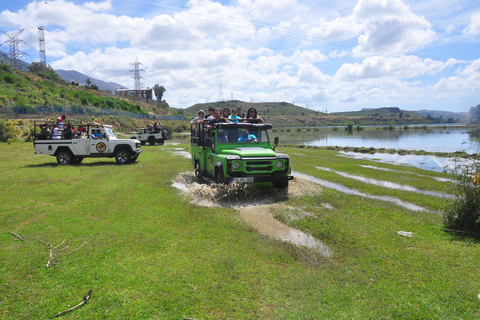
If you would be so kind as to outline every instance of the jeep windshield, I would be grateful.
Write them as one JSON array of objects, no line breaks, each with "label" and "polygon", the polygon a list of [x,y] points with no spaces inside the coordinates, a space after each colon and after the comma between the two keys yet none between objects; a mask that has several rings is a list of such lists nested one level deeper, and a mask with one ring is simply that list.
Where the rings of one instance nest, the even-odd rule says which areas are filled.
[{"label": "jeep windshield", "polygon": [[114,133],[112,128],[105,127],[104,129],[105,129],[106,136],[115,137],[115,133]]},{"label": "jeep windshield", "polygon": [[245,143],[262,142],[268,142],[269,138],[266,129],[243,129],[239,128],[237,129],[217,129],[217,136],[218,134],[217,140],[219,144],[234,143],[241,144]]}]

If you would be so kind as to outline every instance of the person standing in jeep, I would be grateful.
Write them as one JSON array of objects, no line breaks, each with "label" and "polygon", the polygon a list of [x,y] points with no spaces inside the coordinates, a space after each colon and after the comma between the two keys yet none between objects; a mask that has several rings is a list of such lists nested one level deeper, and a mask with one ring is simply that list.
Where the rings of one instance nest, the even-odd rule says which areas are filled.
[{"label": "person standing in jeep", "polygon": [[223,118],[222,117],[222,110],[220,109],[215,109],[214,114],[214,118],[210,120],[207,121],[209,121],[207,126],[205,127],[207,130],[211,128],[212,128],[215,123],[230,123],[230,120]]}]

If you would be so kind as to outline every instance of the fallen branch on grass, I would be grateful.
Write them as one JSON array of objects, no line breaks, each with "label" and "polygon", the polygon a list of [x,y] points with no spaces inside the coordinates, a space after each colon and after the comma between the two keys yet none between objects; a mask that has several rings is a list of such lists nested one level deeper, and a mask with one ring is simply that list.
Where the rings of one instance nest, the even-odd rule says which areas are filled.
[{"label": "fallen branch on grass", "polygon": [[8,232],[13,235],[17,238],[22,241],[24,241],[26,237],[21,236],[13,232]]},{"label": "fallen branch on grass", "polygon": [[87,294],[88,295],[84,295],[83,300],[82,302],[75,306],[59,313],[55,314],[52,318],[57,317],[61,315],[69,312],[83,305],[83,304],[87,304],[91,296],[92,292],[92,290],[89,290]]},{"label": "fallen branch on grass", "polygon": [[[61,269],[57,260],[57,256],[61,254],[67,255],[72,253],[78,250],[84,246],[87,242],[86,241],[80,246],[76,249],[70,252],[65,253],[61,253],[70,247],[68,245],[61,248],[60,247],[64,245],[65,241],[64,239],[59,245],[58,245],[54,247],[53,245],[49,243],[38,238],[35,238],[35,240],[46,245],[47,245],[49,251],[49,255],[46,266],[48,269],[52,265],[53,265]],[[13,232],[8,232],[13,235],[17,238],[23,241],[29,237],[19,235]]]}]

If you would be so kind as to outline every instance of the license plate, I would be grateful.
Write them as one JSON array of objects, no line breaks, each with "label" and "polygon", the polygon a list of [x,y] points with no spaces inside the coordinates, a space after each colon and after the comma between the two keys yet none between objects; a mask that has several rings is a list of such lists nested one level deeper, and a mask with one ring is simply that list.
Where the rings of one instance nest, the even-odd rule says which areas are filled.
[{"label": "license plate", "polygon": [[233,178],[232,181],[233,182],[250,183],[253,183],[254,182],[254,178],[252,177],[241,177],[239,178]]}]

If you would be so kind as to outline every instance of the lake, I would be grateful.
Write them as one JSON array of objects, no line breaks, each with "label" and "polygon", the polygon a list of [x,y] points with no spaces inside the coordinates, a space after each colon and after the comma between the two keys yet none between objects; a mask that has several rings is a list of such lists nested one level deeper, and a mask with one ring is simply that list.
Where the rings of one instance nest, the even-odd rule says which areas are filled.
[{"label": "lake", "polygon": [[471,142],[469,139],[476,138],[464,128],[444,127],[430,127],[425,130],[421,129],[417,130],[413,129],[403,130],[383,130],[381,127],[376,130],[365,130],[348,132],[341,128],[336,131],[332,130],[316,131],[307,131],[298,132],[292,129],[292,132],[281,132],[278,130],[272,133],[273,136],[279,136],[281,144],[307,145],[314,146],[331,146],[348,147],[385,148],[389,149],[422,150],[429,152],[447,152],[464,151],[471,154],[477,152],[478,143]]}]

